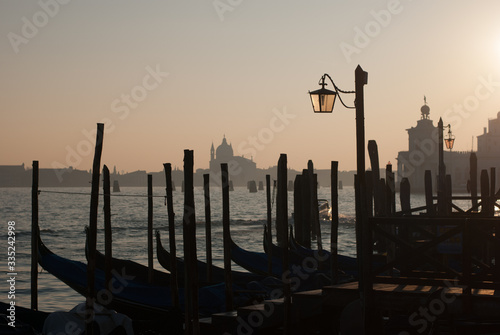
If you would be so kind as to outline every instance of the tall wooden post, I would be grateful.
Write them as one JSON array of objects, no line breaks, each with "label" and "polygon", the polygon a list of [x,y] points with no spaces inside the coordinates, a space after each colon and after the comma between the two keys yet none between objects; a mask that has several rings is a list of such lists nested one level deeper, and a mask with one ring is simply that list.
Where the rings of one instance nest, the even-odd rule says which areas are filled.
[{"label": "tall wooden post", "polygon": [[389,163],[386,166],[386,198],[387,214],[388,216],[392,216],[395,212],[395,176],[392,170],[392,165],[393,164]]},{"label": "tall wooden post", "polygon": [[226,310],[229,311],[233,310],[233,299],[232,284],[231,261],[231,247],[230,224],[229,190],[228,171],[228,167],[227,163],[222,163],[221,166],[222,188],[222,194],[223,206],[222,210],[223,218],[223,238],[224,260],[225,293],[226,299]]},{"label": "tall wooden post", "polygon": [[496,185],[496,170],[493,166],[492,168],[491,166],[490,171],[490,216],[494,216],[495,211],[496,197],[496,191],[495,193]]},{"label": "tall wooden post", "polygon": [[103,143],[104,129],[104,124],[98,122],[97,129],[96,140],[92,171],[92,178],[89,225],[89,249],[87,269],[87,283],[86,308],[86,330],[87,334],[93,334],[93,329],[92,325],[94,317],[94,312],[93,305],[95,298],[95,267],[97,224],[99,190],[100,168]]},{"label": "tall wooden post", "polygon": [[308,167],[309,191],[310,195],[309,199],[310,205],[310,215],[309,220],[311,224],[312,238],[317,240],[318,249],[321,249],[321,234],[319,224],[319,219],[317,199],[317,182],[314,176],[314,169],[312,160],[308,160]]},{"label": "tall wooden post", "polygon": [[489,216],[490,214],[490,207],[489,203],[490,193],[489,187],[490,185],[488,175],[488,173],[486,169],[482,169],[484,170],[481,170],[480,180],[481,184],[481,214],[485,216]]},{"label": "tall wooden post", "polygon": [[311,181],[308,174],[308,170],[304,169],[302,173],[302,205],[303,235],[303,246],[308,247],[306,248],[311,248],[311,226],[310,213],[312,209],[311,207],[310,198],[311,196],[309,183],[310,185]]},{"label": "tall wooden post", "polygon": [[477,157],[475,153],[471,151],[470,158],[470,169],[469,184],[471,196],[472,206],[473,209],[474,207],[477,211],[478,202],[477,191],[477,179],[478,181],[477,172]]},{"label": "tall wooden post", "polygon": [[305,234],[304,231],[304,224],[302,203],[303,199],[302,192],[302,175],[296,175],[294,183],[294,220],[295,238],[299,244],[304,245]]},{"label": "tall wooden post", "polygon": [[[375,194],[375,189],[379,189],[378,184],[376,188],[373,183],[373,171],[369,170],[368,169],[365,173],[366,181],[366,194],[367,212],[367,216],[369,217],[373,217],[374,213],[374,199],[377,199],[377,205],[378,203],[378,198]],[[376,214],[380,211],[375,211]]]},{"label": "tall wooden post", "polygon": [[39,219],[38,199],[39,177],[39,161],[33,161],[32,166],[32,214],[31,237],[31,310],[38,310],[38,247],[39,225],[38,223]]},{"label": "tall wooden post", "polygon": [[400,197],[401,209],[404,215],[409,214],[407,215],[411,215],[410,211],[411,209],[410,197],[411,193],[410,183],[407,177],[403,177],[401,181],[400,186]]},{"label": "tall wooden post", "polygon": [[272,219],[272,211],[271,188],[271,177],[270,175],[266,175],[266,187],[267,209],[267,228],[266,226],[268,237],[269,237],[268,242],[269,243],[268,247],[268,271],[269,275],[272,275]]},{"label": "tall wooden post", "polygon": [[363,316],[362,320],[366,332],[370,328],[368,315],[371,309],[372,281],[370,277],[371,257],[370,253],[371,247],[371,232],[368,226],[368,222],[366,213],[365,178],[365,145],[364,122],[364,87],[367,83],[368,74],[358,65],[355,71],[355,87],[356,127],[357,169],[358,188],[359,210],[356,214],[356,223],[359,227],[358,231],[357,242],[361,244],[360,253],[358,255],[360,275],[359,286],[360,293],[363,312]]},{"label": "tall wooden post", "polygon": [[319,214],[318,193],[318,181],[317,174],[313,174],[313,184],[315,185],[313,191],[313,209],[314,219],[313,223],[316,227],[316,230],[317,248],[320,252],[322,249],[322,241],[321,226],[319,220]]},{"label": "tall wooden post", "polygon": [[[287,181],[287,158],[286,154],[281,154],[278,163],[278,179],[277,202],[277,222],[283,231],[281,233],[284,238],[282,242],[283,252],[283,271],[287,271],[289,268],[289,253],[288,230],[288,204]],[[290,330],[291,316],[291,284],[289,279],[283,279],[284,293],[284,334],[288,334]]]},{"label": "tall wooden post", "polygon": [[338,269],[338,228],[339,222],[338,199],[338,161],[331,161],[331,197],[332,201],[331,208],[332,212],[331,213],[332,218],[331,223],[331,234],[330,238],[331,262],[332,284],[337,284],[339,280]]},{"label": "tall wooden post", "polygon": [[378,148],[377,144],[375,140],[368,140],[368,149],[372,172],[372,180],[373,190],[374,208],[375,216],[381,216],[381,207],[380,202],[382,194],[380,188],[380,172],[378,152]]},{"label": "tall wooden post", "polygon": [[148,195],[148,224],[147,233],[148,239],[147,237],[148,243],[148,283],[152,284],[154,275],[153,268],[153,196],[152,175],[150,174],[147,175]]},{"label": "tall wooden post", "polygon": [[452,211],[452,182],[451,175],[449,174],[447,174],[445,180],[445,189],[446,209],[446,215],[451,215]]},{"label": "tall wooden post", "polygon": [[103,167],[103,187],[104,199],[103,197],[104,204],[103,208],[104,214],[105,255],[105,287],[110,290],[110,294],[113,294],[111,289],[109,289],[112,281],[112,241],[111,218],[111,196],[110,173],[108,168],[105,164]]},{"label": "tall wooden post", "polygon": [[445,182],[446,168],[444,163],[443,140],[443,122],[441,117],[438,123],[438,138],[439,136],[438,145],[438,150],[439,156],[438,168],[439,172],[438,177],[438,188],[437,192],[438,200],[438,214],[442,216],[446,214],[446,203],[445,186]]},{"label": "tall wooden post", "polygon": [[196,239],[196,226],[195,211],[193,173],[194,161],[194,154],[192,150],[184,150],[184,175],[185,191],[183,223],[184,250],[185,266],[185,292],[186,322],[185,329],[187,334],[199,334],[198,305],[198,281]]},{"label": "tall wooden post", "polygon": [[432,180],[432,175],[430,170],[425,170],[424,180],[425,182],[425,191],[426,209],[426,213],[429,215],[435,215],[435,211],[433,199]]},{"label": "tall wooden post", "polygon": [[211,214],[210,191],[210,178],[209,174],[203,174],[204,184],[204,189],[205,211],[205,224],[206,246],[206,251],[207,273],[207,282],[210,283],[212,282],[212,256],[211,233]]},{"label": "tall wooden post", "polygon": [[178,280],[177,273],[176,256],[175,223],[175,214],[173,208],[173,191],[172,174],[171,163],[164,163],[164,169],[166,180],[166,196],[167,204],[168,222],[169,236],[170,258],[171,269],[170,270],[170,285],[172,293],[172,302],[174,307],[178,309],[179,307]]}]

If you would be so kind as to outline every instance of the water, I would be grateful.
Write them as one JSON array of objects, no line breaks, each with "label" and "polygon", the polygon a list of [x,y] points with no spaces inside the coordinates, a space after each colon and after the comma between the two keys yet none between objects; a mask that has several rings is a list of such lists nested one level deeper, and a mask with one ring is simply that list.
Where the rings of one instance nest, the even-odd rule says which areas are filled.
[{"label": "water", "polygon": [[[90,188],[41,188],[39,199],[39,220],[42,241],[56,254],[74,260],[85,261],[84,248],[85,239],[84,228],[89,222],[90,196]],[[5,188],[1,190],[0,203],[2,218],[0,241],[3,241],[4,255],[0,260],[5,278],[0,280],[1,301],[7,302],[7,232],[8,221],[15,221],[16,243],[16,305],[30,307],[31,199],[31,188]],[[133,260],[147,266],[147,188],[122,187],[121,192],[112,197],[111,202],[113,237],[113,257]],[[246,250],[262,251],[263,224],[266,220],[266,196],[264,191],[250,193],[244,188],[236,188],[230,195],[231,234],[234,241]],[[84,301],[84,298],[39,267],[39,309],[44,311],[67,310]],[[351,187],[339,191],[339,252],[345,255],[355,256],[354,209],[354,191]],[[214,264],[222,266],[222,198],[220,188],[212,188],[211,193],[212,227],[212,244]],[[168,246],[168,222],[164,188],[157,187],[154,191],[154,229],[161,230],[164,246]],[[202,188],[195,188],[198,258],[205,260],[204,197]],[[174,191],[174,209],[176,214],[177,250],[182,256],[182,207],[184,195],[181,191]],[[99,201],[98,239],[97,246],[98,250],[103,251],[104,234],[101,197]],[[330,234],[330,223],[322,223],[322,243],[328,250]],[[320,188],[318,198],[331,199],[330,188]],[[412,198],[412,206],[421,206],[424,202],[423,196]],[[293,212],[293,193],[289,192],[289,213]],[[155,258],[154,265],[155,269],[162,269]]]}]

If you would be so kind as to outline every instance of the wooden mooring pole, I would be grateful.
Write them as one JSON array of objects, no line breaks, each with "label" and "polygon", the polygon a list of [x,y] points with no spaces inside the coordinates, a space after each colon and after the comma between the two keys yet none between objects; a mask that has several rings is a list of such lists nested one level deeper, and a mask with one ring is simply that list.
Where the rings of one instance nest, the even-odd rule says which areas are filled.
[{"label": "wooden mooring pole", "polygon": [[211,214],[210,191],[210,174],[203,174],[204,184],[204,193],[205,215],[205,225],[206,247],[206,252],[207,274],[207,282],[210,283],[212,282],[212,260],[211,225]]},{"label": "wooden mooring pole", "polygon": [[31,237],[31,310],[38,310],[38,255],[39,217],[38,201],[39,173],[39,161],[33,161],[32,166],[32,214]]},{"label": "wooden mooring pole", "polygon": [[225,295],[226,297],[226,310],[230,312],[233,308],[232,276],[231,267],[231,247],[230,224],[229,190],[228,163],[221,163],[222,198],[223,206],[222,210],[223,218],[223,238],[224,260]]},{"label": "wooden mooring pole", "polygon": [[426,211],[427,215],[435,215],[435,208],[433,200],[432,178],[431,170],[425,170],[424,180],[425,184],[425,191]]},{"label": "wooden mooring pole", "polygon": [[267,257],[268,257],[268,271],[269,275],[272,275],[272,210],[271,187],[271,177],[270,175],[266,175],[266,187],[267,209],[267,228],[266,226],[268,237],[269,237],[268,241],[269,245]]},{"label": "wooden mooring pole", "polygon": [[[379,163],[378,148],[377,144],[375,140],[369,140],[367,148],[368,148],[369,156],[371,165],[372,173],[373,196],[374,202],[374,208],[375,216],[380,216],[382,208],[381,209],[382,192],[380,189],[380,170]],[[371,210],[371,207],[368,209]]]},{"label": "wooden mooring pole", "polygon": [[177,273],[176,256],[175,223],[175,215],[173,207],[173,194],[172,171],[170,163],[164,163],[164,169],[166,181],[166,196],[168,219],[169,239],[170,259],[171,267],[170,272],[171,274],[170,279],[170,283],[172,294],[172,298],[173,306],[178,309],[179,307],[178,280]]},{"label": "wooden mooring pole", "polygon": [[185,197],[184,202],[183,229],[184,248],[185,270],[185,333],[191,335],[195,335],[200,334],[198,314],[198,281],[197,260],[196,237],[196,225],[195,212],[193,172],[194,162],[194,154],[192,150],[184,150],[184,181],[185,185],[184,192]]},{"label": "wooden mooring pole", "polygon": [[148,193],[148,223],[147,230],[148,252],[148,283],[152,284],[154,275],[153,268],[153,186],[152,175],[148,173],[147,177]]},{"label": "wooden mooring pole", "polygon": [[400,183],[400,197],[401,209],[404,215],[411,215],[411,204],[410,200],[411,190],[410,183],[407,177],[403,177]]},{"label": "wooden mooring pole", "polygon": [[490,184],[487,169],[482,169],[484,170],[481,170],[480,180],[481,190],[481,214],[484,216],[490,216],[490,192],[489,188]]},{"label": "wooden mooring pole", "polygon": [[469,187],[471,195],[472,208],[474,208],[477,210],[478,205],[477,184],[478,177],[477,176],[477,157],[475,153],[471,151],[470,158],[470,168],[469,183]]},{"label": "wooden mooring pole", "polygon": [[310,196],[311,198],[310,185],[308,185],[312,182],[309,177],[307,169],[303,169],[301,181],[302,185],[302,217],[303,229],[302,227],[303,234],[302,245],[307,248],[311,248],[311,219],[310,221],[312,207],[311,207]]},{"label": "wooden mooring pole", "polygon": [[395,175],[393,171],[392,170],[392,164],[389,162],[386,166],[386,212],[388,216],[392,216],[396,211],[395,192]]},{"label": "wooden mooring pole", "polygon": [[105,287],[109,290],[111,295],[113,294],[112,290],[108,289],[111,287],[112,277],[111,273],[112,269],[112,243],[111,220],[111,214],[110,195],[111,191],[110,178],[110,173],[108,168],[105,164],[103,167],[103,191],[104,195],[103,199],[104,203],[103,209],[104,213],[104,217],[105,257]]},{"label": "wooden mooring pole", "polygon": [[93,334],[93,327],[94,311],[93,306],[95,294],[95,271],[96,243],[98,211],[99,185],[101,160],[104,131],[104,124],[98,122],[97,129],[96,140],[92,171],[92,178],[89,225],[89,248],[87,270],[87,284],[86,307],[86,334]]},{"label": "wooden mooring pole", "polygon": [[[287,180],[287,154],[281,154],[278,163],[278,179],[277,202],[277,212],[276,216],[277,220],[277,225],[282,229],[281,233],[283,237],[282,245],[283,249],[283,271],[287,271],[289,268],[289,252],[288,229],[288,203]],[[283,279],[284,295],[284,322],[283,324],[284,334],[288,334],[291,328],[291,286],[290,279]]]},{"label": "wooden mooring pole", "polygon": [[339,279],[338,268],[338,228],[339,222],[338,199],[338,161],[331,161],[331,197],[332,201],[331,208],[331,234],[330,238],[331,262],[332,284],[337,284]]}]

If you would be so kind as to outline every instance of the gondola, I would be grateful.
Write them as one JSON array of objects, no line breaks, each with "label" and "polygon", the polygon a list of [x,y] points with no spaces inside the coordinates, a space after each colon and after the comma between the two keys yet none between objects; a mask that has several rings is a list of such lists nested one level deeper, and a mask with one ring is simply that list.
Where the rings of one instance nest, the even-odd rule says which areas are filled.
[{"label": "gondola", "polygon": [[[170,286],[149,285],[141,281],[136,281],[130,276],[123,276],[123,273],[113,273],[113,287],[110,291],[105,288],[105,274],[101,269],[95,268],[95,290],[97,298],[97,302],[104,305],[108,308],[127,315],[133,319],[152,319],[160,317],[164,318],[166,322],[178,323],[183,321],[182,313],[173,307]],[[85,297],[87,289],[87,264],[77,261],[70,260],[56,255],[45,246],[39,238],[38,255],[38,262],[44,269]],[[199,288],[199,316],[207,316],[219,312],[225,311],[225,284],[218,284]],[[243,294],[235,296],[235,306],[245,305],[252,296]],[[184,290],[179,288],[180,309],[184,311]],[[240,287],[234,287],[236,291]]]},{"label": "gondola", "polygon": [[[302,264],[310,262],[312,264],[317,264],[316,270],[330,275],[330,261],[331,253],[326,250],[316,250],[304,247],[296,241],[293,235],[293,231],[290,227],[289,242],[289,256],[290,262],[297,264]],[[337,256],[338,268],[341,272],[341,275],[352,276],[353,278],[357,278],[359,272],[356,258],[338,254]],[[267,229],[264,229],[264,237],[263,241],[264,249],[267,254],[270,252],[274,257],[283,258],[283,248],[276,245],[271,242],[268,236]],[[381,266],[383,263],[378,257],[374,262],[374,266]]]},{"label": "gondola", "polygon": [[[256,273],[237,271],[233,270],[231,273],[233,282],[240,284],[247,284],[251,282],[260,282],[266,278],[267,274],[254,274]],[[160,232],[156,231],[157,251],[157,257],[160,265],[168,271],[171,271],[171,253],[163,247],[161,240]],[[208,264],[202,261],[197,260],[199,283],[207,283]],[[225,281],[224,273],[224,269],[214,265],[211,266],[212,273],[212,283],[223,282]],[[176,265],[178,278],[179,282],[184,282],[185,266],[183,258],[176,257]],[[266,282],[269,283],[270,279]]]},{"label": "gondola", "polygon": [[[113,257],[111,261],[112,267],[112,272],[123,273],[134,277],[134,281],[145,283],[149,283],[149,270],[146,266],[130,260],[125,260]],[[163,286],[167,285],[168,286],[170,282],[170,274],[153,268],[153,276],[151,284]],[[95,259],[96,267],[104,271],[106,267],[105,255],[98,250],[96,250]],[[85,252],[86,258],[88,261],[88,227],[85,227],[86,237]]]}]

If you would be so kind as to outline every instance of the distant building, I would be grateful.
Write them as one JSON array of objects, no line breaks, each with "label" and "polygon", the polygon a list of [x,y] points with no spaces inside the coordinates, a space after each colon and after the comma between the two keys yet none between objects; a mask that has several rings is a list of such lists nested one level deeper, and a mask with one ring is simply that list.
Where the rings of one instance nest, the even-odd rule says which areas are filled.
[{"label": "distant building", "polygon": [[0,187],[30,186],[31,184],[31,179],[30,181],[31,173],[25,170],[24,164],[20,165],[0,165]]},{"label": "distant building", "polygon": [[228,168],[229,178],[233,183],[234,186],[246,186],[248,181],[257,179],[257,169],[256,164],[251,157],[250,159],[240,156],[235,156],[233,150],[232,145],[228,143],[224,135],[224,137],[221,144],[215,150],[213,142],[210,151],[210,174],[213,182],[220,184],[221,163],[228,163]]},{"label": "distant building", "polygon": [[[426,102],[421,108],[421,119],[417,121],[417,126],[407,129],[408,135],[408,151],[402,151],[398,153],[398,166],[397,170],[399,183],[404,176],[409,180],[412,192],[423,192],[425,186],[424,182],[425,170],[431,170],[433,187],[436,191],[437,182],[439,155],[439,148],[438,144],[439,134],[439,128],[433,124],[433,122],[429,117],[430,109]],[[465,191],[469,174],[469,168],[470,152],[464,152],[450,151],[445,148],[443,156],[447,174],[451,174],[452,180],[452,189],[457,192]]]},{"label": "distant building", "polygon": [[482,169],[486,169],[490,173],[491,168],[495,168],[497,186],[500,174],[500,112],[497,113],[497,118],[488,120],[488,130],[485,126],[483,133],[477,137],[477,148],[478,170],[478,174],[479,176]]}]

